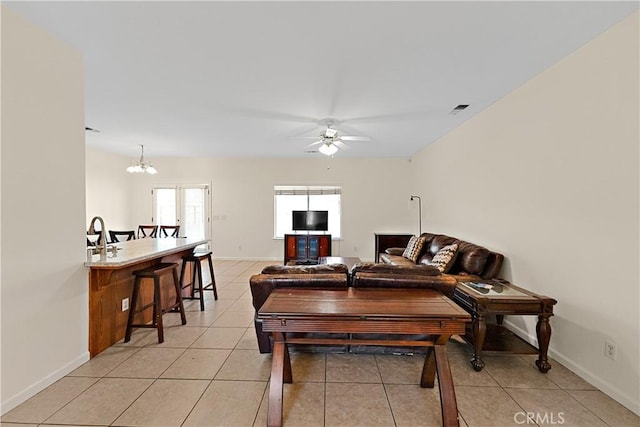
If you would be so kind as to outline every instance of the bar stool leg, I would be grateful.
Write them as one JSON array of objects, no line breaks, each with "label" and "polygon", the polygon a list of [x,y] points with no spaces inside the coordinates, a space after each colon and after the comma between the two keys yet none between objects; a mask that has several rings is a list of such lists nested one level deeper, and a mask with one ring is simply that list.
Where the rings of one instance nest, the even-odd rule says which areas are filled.
[{"label": "bar stool leg", "polygon": [[[198,285],[199,285],[198,290],[199,294],[200,306],[201,311],[204,311],[204,292],[202,274],[201,262],[200,260],[196,260],[195,265],[195,267],[197,271]],[[195,280],[194,282],[194,289],[195,287]]]},{"label": "bar stool leg", "polygon": [[135,312],[137,305],[140,283],[141,278],[135,277],[132,295],[131,302],[129,309],[128,319],[127,324],[124,342],[129,342],[131,337],[132,329],[133,321],[134,323]]},{"label": "bar stool leg", "polygon": [[184,287],[184,283],[183,283],[185,275],[186,268],[188,261],[183,260],[181,264],[181,270],[179,278],[180,288]]},{"label": "bar stool leg", "polygon": [[153,306],[154,323],[157,328],[158,340],[159,343],[163,343],[164,339],[163,328],[163,322],[162,318],[163,314],[161,304],[160,283],[160,279],[157,275],[154,279],[154,308]]},{"label": "bar stool leg", "polygon": [[185,325],[187,322],[183,302],[181,294],[181,287],[179,279],[177,273],[177,268],[172,269],[174,284],[176,292],[176,303],[180,312],[182,325]]},{"label": "bar stool leg", "polygon": [[188,262],[193,263],[193,265],[191,273],[191,298],[193,299],[197,298],[195,296],[196,285],[197,269],[197,263],[198,261],[189,260]]},{"label": "bar stool leg", "polygon": [[214,273],[212,260],[211,255],[208,255],[207,258],[211,279],[211,284],[214,294],[214,299],[218,301],[218,295],[217,290]]}]

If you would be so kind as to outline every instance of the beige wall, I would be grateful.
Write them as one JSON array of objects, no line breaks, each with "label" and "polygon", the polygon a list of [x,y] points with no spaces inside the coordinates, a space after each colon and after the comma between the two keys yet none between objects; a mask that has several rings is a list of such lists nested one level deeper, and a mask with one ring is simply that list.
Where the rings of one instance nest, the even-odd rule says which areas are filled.
[{"label": "beige wall", "polygon": [[1,203],[1,351],[2,357],[1,384],[2,414],[63,376],[88,359],[88,296],[87,273],[83,265],[85,257],[84,221],[85,213],[85,171],[83,77],[83,60],[79,52],[59,42],[2,6],[2,22]]},{"label": "beige wall", "polygon": [[87,229],[93,216],[102,216],[107,229],[116,230],[129,230],[132,224],[131,195],[129,176],[125,171],[131,160],[122,156],[93,149],[86,147],[86,204],[87,208],[86,217],[86,225]]},{"label": "beige wall", "polygon": [[357,256],[364,260],[372,260],[374,255],[374,232],[411,232],[411,224],[417,223],[417,216],[408,208],[409,189],[399,183],[405,182],[409,174],[408,159],[343,159],[339,158],[295,159],[186,159],[182,158],[154,159],[148,156],[160,172],[155,176],[135,175],[127,176],[134,192],[132,202],[134,224],[149,222],[151,217],[151,199],[150,190],[154,185],[175,184],[210,184],[212,188],[212,217],[212,233],[213,249],[217,258],[269,259],[280,260],[283,256],[283,241],[273,239],[273,185],[340,185],[343,191],[342,218],[343,239],[333,242],[333,255]]},{"label": "beige wall", "polygon": [[[426,230],[446,233],[487,246],[508,256],[504,274],[516,283],[559,300],[552,323],[551,356],[636,412],[640,412],[639,335],[639,121],[638,14],[635,14],[521,87],[418,154],[413,160],[414,181],[422,183],[419,192],[424,198],[424,221]],[[510,318],[523,336],[535,337],[534,318]],[[603,353],[606,338],[617,344],[617,361],[606,358]]]}]

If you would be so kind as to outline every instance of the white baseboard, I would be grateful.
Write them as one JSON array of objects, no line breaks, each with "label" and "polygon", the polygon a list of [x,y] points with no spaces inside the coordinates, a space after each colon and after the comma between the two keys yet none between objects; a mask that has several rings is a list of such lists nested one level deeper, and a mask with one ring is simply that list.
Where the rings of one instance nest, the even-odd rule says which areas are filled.
[{"label": "white baseboard", "polygon": [[271,261],[275,262],[279,261],[282,262],[282,257],[233,257],[215,256],[214,254],[214,260],[238,261]]},{"label": "white baseboard", "polygon": [[86,351],[60,368],[48,375],[44,378],[32,384],[20,392],[1,402],[1,414],[3,415],[36,394],[57,381],[83,364],[90,359],[90,353]]},{"label": "white baseboard", "polygon": [[[548,355],[558,361],[564,366],[586,381],[594,386],[636,414],[640,416],[640,403],[623,392],[606,380],[578,364],[565,355],[556,351],[550,345]],[[532,335],[528,332],[509,321],[505,318],[504,325],[508,325],[508,329],[512,331],[516,335],[535,347],[538,348],[537,337]]]}]

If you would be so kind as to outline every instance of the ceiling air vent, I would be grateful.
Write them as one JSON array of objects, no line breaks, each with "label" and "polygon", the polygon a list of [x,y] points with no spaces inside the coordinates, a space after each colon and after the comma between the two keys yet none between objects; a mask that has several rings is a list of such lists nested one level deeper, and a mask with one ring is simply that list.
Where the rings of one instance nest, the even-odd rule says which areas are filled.
[{"label": "ceiling air vent", "polygon": [[450,113],[450,114],[455,115],[461,112],[467,108],[469,107],[469,105],[463,104],[458,104]]}]

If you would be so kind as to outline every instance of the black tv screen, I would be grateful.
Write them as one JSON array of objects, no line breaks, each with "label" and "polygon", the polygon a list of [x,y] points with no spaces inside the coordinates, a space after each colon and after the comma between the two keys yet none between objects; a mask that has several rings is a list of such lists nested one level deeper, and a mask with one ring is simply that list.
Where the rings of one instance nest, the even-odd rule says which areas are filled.
[{"label": "black tv screen", "polygon": [[295,231],[328,231],[328,211],[292,211],[292,220],[293,224],[292,229]]}]

